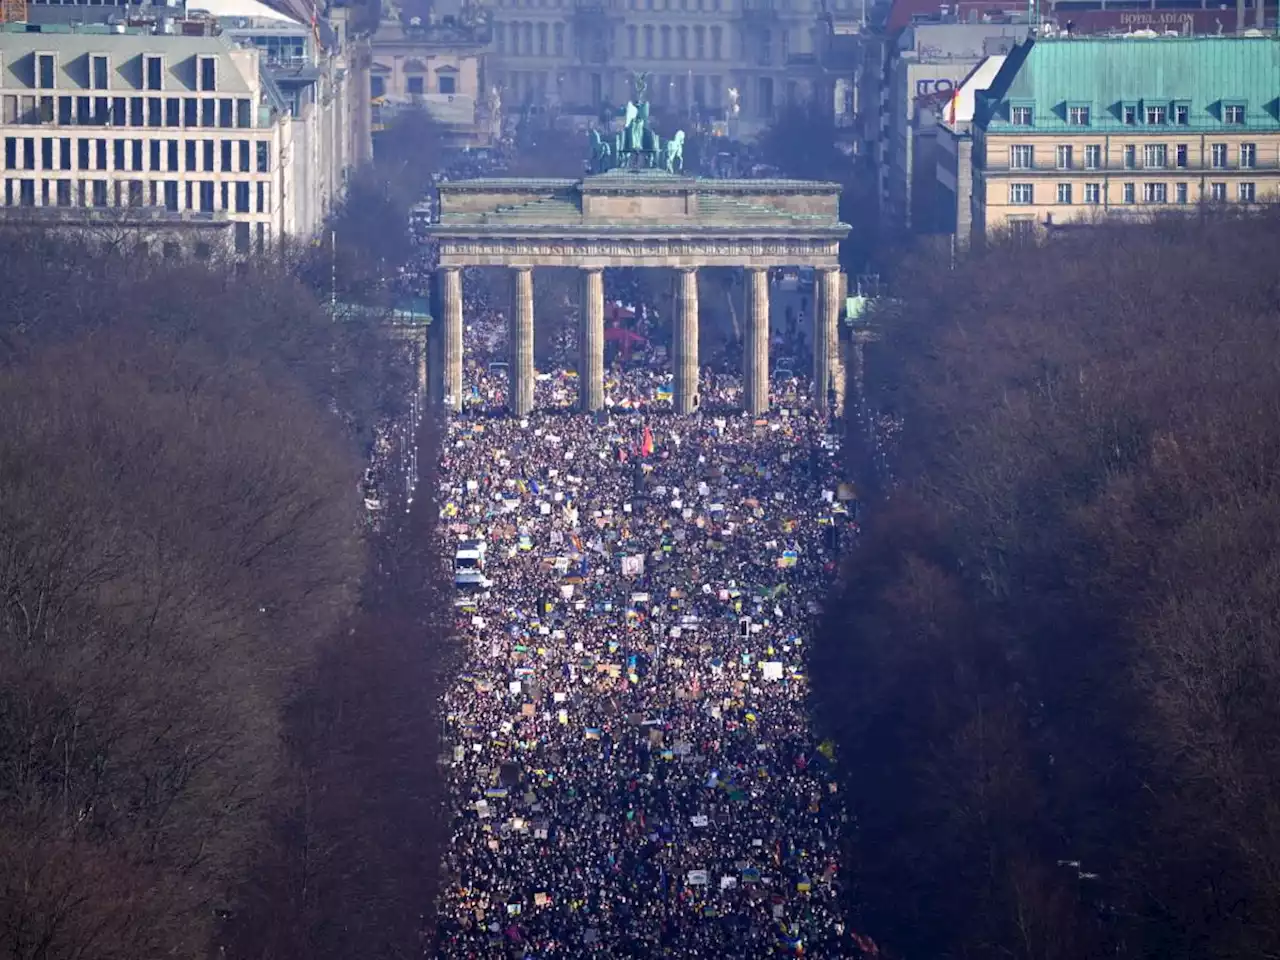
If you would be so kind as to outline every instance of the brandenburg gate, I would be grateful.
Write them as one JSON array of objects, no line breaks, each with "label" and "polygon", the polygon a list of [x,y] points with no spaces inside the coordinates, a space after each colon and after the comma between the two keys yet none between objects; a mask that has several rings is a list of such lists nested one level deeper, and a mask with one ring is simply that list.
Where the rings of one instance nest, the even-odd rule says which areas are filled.
[{"label": "brandenburg gate", "polygon": [[[532,410],[535,397],[533,275],[538,267],[577,267],[581,272],[579,400],[582,410],[595,411],[604,407],[604,268],[668,268],[677,271],[673,356],[675,411],[687,415],[699,407],[699,308],[697,272],[700,267],[741,267],[747,271],[748,308],[745,335],[745,405],[750,414],[762,414],[769,404],[769,268],[813,266],[818,276],[813,344],[813,397],[821,409],[827,406],[829,389],[843,397],[843,378],[837,340],[838,320],[846,292],[838,261],[838,245],[851,228],[838,219],[839,186],[833,182],[708,179],[685,176],[677,170],[683,134],[677,134],[674,164],[669,146],[664,170],[658,148],[647,159],[575,179],[475,179],[439,184],[438,219],[426,231],[438,242],[437,314],[435,394],[455,411],[462,407],[463,317],[462,272],[463,267],[505,267],[514,272],[515,299],[510,322],[511,412],[522,417]],[[593,166],[607,166],[610,149],[594,136]],[[622,134],[618,153],[626,152]],[[628,106],[628,129],[634,119]]]}]

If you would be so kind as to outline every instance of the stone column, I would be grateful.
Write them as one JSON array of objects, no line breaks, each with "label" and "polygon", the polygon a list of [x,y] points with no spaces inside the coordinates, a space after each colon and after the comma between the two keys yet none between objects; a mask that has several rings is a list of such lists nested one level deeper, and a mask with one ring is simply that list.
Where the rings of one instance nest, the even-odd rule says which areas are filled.
[{"label": "stone column", "polygon": [[532,268],[515,268],[515,289],[510,331],[510,359],[509,363],[511,383],[510,409],[516,416],[525,417],[533,410],[535,385]]},{"label": "stone column", "polygon": [[673,357],[674,381],[673,396],[675,411],[680,414],[690,414],[698,408],[699,364],[699,306],[696,268],[683,268],[678,271],[675,310]]},{"label": "stone column", "polygon": [[747,290],[748,296],[744,359],[745,410],[756,417],[767,411],[769,406],[769,356],[770,334],[769,313],[770,309],[768,271],[761,268],[747,268]]},{"label": "stone column", "polygon": [[590,268],[582,272],[579,341],[580,354],[579,371],[579,395],[580,407],[583,411],[592,412],[602,409],[604,405],[603,381],[604,373],[604,294],[602,269]]},{"label": "stone column", "polygon": [[429,345],[429,336],[425,329],[417,338],[417,384],[420,397],[425,401],[428,395],[429,385],[428,365]]},{"label": "stone column", "polygon": [[839,313],[843,294],[842,275],[838,269],[819,271],[813,347],[814,370],[813,377],[813,399],[818,410],[828,413],[828,390],[834,386],[834,378],[839,368],[838,345],[838,331]]},{"label": "stone column", "polygon": [[463,303],[461,273],[460,268],[442,268],[439,273],[443,317],[442,330],[442,369],[443,379],[441,395],[446,407],[456,412],[462,410],[463,370]]}]

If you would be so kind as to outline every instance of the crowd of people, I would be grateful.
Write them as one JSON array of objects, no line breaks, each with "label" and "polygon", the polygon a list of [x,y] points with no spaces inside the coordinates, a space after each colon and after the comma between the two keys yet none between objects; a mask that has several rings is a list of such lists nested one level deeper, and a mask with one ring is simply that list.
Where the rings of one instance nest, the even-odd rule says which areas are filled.
[{"label": "crowd of people", "polygon": [[839,838],[845,822],[830,743],[817,743],[807,728],[805,654],[811,618],[844,538],[856,529],[836,467],[836,440],[795,379],[778,382],[773,412],[759,419],[728,411],[740,401],[741,381],[730,374],[703,377],[704,413],[682,418],[670,413],[670,376],[647,362],[613,366],[607,378],[608,409],[595,415],[569,412],[577,387],[571,371],[539,375],[539,411],[522,420],[502,415],[501,318],[474,284],[466,305],[469,356],[463,414],[450,418],[443,446],[442,524],[468,558],[457,601],[459,633],[468,644],[470,662],[446,701],[453,820],[440,913],[439,955],[446,958],[615,956],[656,957],[856,956],[875,949],[843,920]]},{"label": "crowd of people", "polygon": [[[606,273],[608,308],[629,334],[609,341],[605,411],[578,414],[573,337],[552,345],[535,386],[536,411],[522,420],[507,416],[506,317],[483,277],[468,273],[463,280],[467,352],[462,414],[449,417],[441,449],[441,521],[456,557],[458,635],[467,646],[467,666],[445,699],[451,823],[440,904],[437,955],[443,958],[873,956],[877,947],[846,924],[839,838],[848,825],[834,771],[835,750],[807,729],[805,659],[813,615],[844,540],[857,533],[850,488],[838,478],[834,426],[814,412],[798,370],[775,371],[771,413],[755,419],[740,412],[743,388],[734,356],[712,357],[700,380],[701,412],[684,418],[672,413],[668,318],[626,271]],[[381,429],[369,478],[369,503],[382,510],[378,484],[416,483],[416,469],[401,464],[418,410]],[[502,156],[464,156],[449,178],[500,173]],[[789,324],[777,324],[774,356],[799,355]],[[412,286],[434,266],[429,246],[402,278]]]}]

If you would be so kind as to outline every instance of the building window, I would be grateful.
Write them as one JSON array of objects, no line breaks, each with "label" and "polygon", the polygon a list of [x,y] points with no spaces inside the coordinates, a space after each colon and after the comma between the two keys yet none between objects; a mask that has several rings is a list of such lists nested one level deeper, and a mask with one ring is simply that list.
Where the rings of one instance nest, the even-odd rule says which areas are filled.
[{"label": "building window", "polygon": [[1165,106],[1146,106],[1146,121],[1147,125],[1164,125],[1166,122],[1166,116],[1167,112]]},{"label": "building window", "polygon": [[662,59],[670,59],[671,55],[671,31],[669,26],[664,25],[659,28],[660,44],[660,55]]},{"label": "building window", "polygon": [[647,24],[644,28],[644,55],[646,59],[652,59],[654,56],[654,36],[655,34],[654,27]]},{"label": "building window", "polygon": [[1188,203],[1188,186],[1185,182],[1175,183],[1175,195],[1176,203],[1184,205]]},{"label": "building window", "polygon": [[216,101],[212,99],[204,99],[200,101],[201,127],[210,128],[216,126]]},{"label": "building window", "polygon": [[144,55],[144,89],[158,91],[163,89],[163,60],[161,56],[153,55]]},{"label": "building window", "polygon": [[1188,104],[1176,104],[1174,107],[1175,123],[1180,126],[1185,126],[1189,125],[1189,116],[1190,110]]},{"label": "building window", "polygon": [[1144,188],[1143,191],[1144,203],[1150,204],[1167,203],[1167,184],[1160,182],[1149,182],[1143,184]]},{"label": "building window", "polygon": [[1060,204],[1072,204],[1072,183],[1059,183],[1057,186],[1057,202]]},{"label": "building window", "polygon": [[270,173],[270,144],[264,141],[259,141],[256,145],[256,167],[258,173]]},{"label": "building window", "polygon": [[438,75],[437,80],[440,94],[454,94],[456,91],[456,78],[451,75]]},{"label": "building window", "polygon": [[1188,144],[1178,144],[1176,147],[1176,166],[1179,168],[1187,168],[1189,160]]},{"label": "building window", "polygon": [[1034,185],[1030,183],[1011,183],[1009,186],[1009,203],[1012,205],[1028,205],[1034,203]]},{"label": "building window", "polygon": [[710,30],[711,59],[716,60],[722,59],[722,28],[718,26],[712,26]]},{"label": "building window", "polygon": [[421,96],[424,92],[424,80],[422,76],[412,76],[407,78],[407,91],[410,96]]},{"label": "building window", "polygon": [[1059,145],[1056,149],[1056,165],[1058,169],[1071,169],[1073,164],[1073,148],[1069,145]]},{"label": "building window", "polygon": [[555,23],[553,29],[553,38],[554,54],[558,57],[564,55],[565,43],[565,27],[563,23]]},{"label": "building window", "polygon": [[1238,185],[1238,200],[1243,203],[1253,203],[1256,199],[1256,185],[1252,182],[1240,182]]},{"label": "building window", "polygon": [[1239,145],[1239,167],[1242,169],[1251,169],[1255,167],[1257,154],[1256,144],[1252,143],[1243,143]]},{"label": "building window", "polygon": [[676,34],[677,46],[677,57],[682,60],[688,59],[688,30],[686,26],[682,25],[677,28]]},{"label": "building window", "polygon": [[55,85],[55,55],[50,53],[41,53],[36,55],[36,84],[39,89],[53,89]]},{"label": "building window", "polygon": [[236,127],[246,129],[252,127],[252,102],[248,99],[238,99],[236,102]]},{"label": "building window", "polygon": [[107,181],[103,180],[93,180],[91,189],[92,205],[96,207],[105,207],[108,203],[108,198]]},{"label": "building window", "polygon": [[1030,145],[1012,145],[1010,149],[1010,168],[1017,170],[1029,170],[1034,168],[1034,147]]},{"label": "building window", "polygon": [[1135,184],[1131,182],[1122,183],[1122,202],[1125,204],[1134,204],[1136,201],[1136,193]]},{"label": "building window", "polygon": [[109,74],[108,59],[106,55],[91,55],[91,62],[90,77],[92,89],[101,90],[109,89]]},{"label": "building window", "polygon": [[165,99],[165,126],[172,128],[176,128],[181,126],[181,102],[180,98],[174,97]]},{"label": "building window", "polygon": [[1033,108],[1029,106],[1013,106],[1010,112],[1010,121],[1013,126],[1032,126],[1033,122]]},{"label": "building window", "polygon": [[1068,121],[1071,126],[1088,126],[1090,123],[1090,108],[1087,106],[1073,106],[1068,108]]},{"label": "building window", "polygon": [[1136,105],[1128,104],[1122,106],[1122,124],[1129,126],[1135,126],[1137,122],[1138,111]]},{"label": "building window", "polygon": [[1084,149],[1084,165],[1086,169],[1094,170],[1100,169],[1101,165],[1102,152],[1101,145],[1086,145]]},{"label": "building window", "polygon": [[538,46],[537,51],[538,55],[543,57],[547,56],[549,51],[548,46],[548,25],[540,22],[537,26],[537,42]]},{"label": "building window", "polygon": [[1225,202],[1227,198],[1227,184],[1224,182],[1214,182],[1210,184],[1210,200],[1218,202]]},{"label": "building window", "polygon": [[215,57],[207,56],[198,58],[198,85],[197,89],[203,92],[213,92],[217,90],[217,61]]},{"label": "building window", "polygon": [[627,31],[627,48],[629,57],[634,58],[638,56],[638,28],[634,25],[628,25],[626,29]]},{"label": "building window", "polygon": [[1095,205],[1101,204],[1101,192],[1100,185],[1096,183],[1088,183],[1084,185],[1084,204]]},{"label": "building window", "polygon": [[1224,123],[1231,125],[1243,125],[1245,122],[1245,107],[1241,104],[1228,104],[1224,106],[1223,115]]},{"label": "building window", "polygon": [[1224,143],[1215,143],[1211,145],[1211,167],[1215,169],[1224,169],[1227,165],[1228,149],[1228,145]]},{"label": "building window", "polygon": [[1167,146],[1163,144],[1145,144],[1143,148],[1144,168],[1151,169],[1164,169],[1167,165]]}]

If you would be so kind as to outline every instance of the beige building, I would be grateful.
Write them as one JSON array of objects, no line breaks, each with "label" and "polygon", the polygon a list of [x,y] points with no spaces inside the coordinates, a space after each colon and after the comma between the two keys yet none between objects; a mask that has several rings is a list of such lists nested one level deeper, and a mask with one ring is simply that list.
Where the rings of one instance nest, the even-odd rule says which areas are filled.
[{"label": "beige building", "polygon": [[484,56],[493,36],[488,11],[468,6],[451,13],[423,18],[402,16],[394,7],[390,9],[372,39],[371,94],[377,128],[383,125],[396,110],[407,105],[419,105],[459,142],[474,145],[487,144],[492,138],[498,111],[485,81]]},{"label": "beige building", "polygon": [[[316,61],[295,64],[300,81],[287,91],[271,77],[267,52],[247,42],[241,47],[206,23],[201,35],[158,34],[150,30],[94,26],[10,25],[0,31],[0,168],[2,206],[75,209],[142,208],[174,218],[230,221],[233,247],[240,252],[265,249],[285,236],[308,237],[316,231],[340,192],[345,166],[356,159],[333,104],[351,101],[325,90]],[[196,21],[183,29],[194,34],[201,29]]]},{"label": "beige building", "polygon": [[620,106],[630,99],[632,74],[648,73],[648,95],[655,108],[710,122],[727,120],[733,95],[741,107],[735,119],[744,138],[759,132],[789,103],[808,102],[818,77],[817,52],[824,33],[820,0],[495,0],[490,74],[510,109],[531,108],[595,115],[608,106]]},{"label": "beige building", "polygon": [[1116,214],[1144,216],[1203,203],[1259,204],[1280,201],[1280,123],[1273,111],[1275,78],[1280,75],[1280,51],[1273,37],[1151,37],[1045,39],[1023,43],[1006,59],[987,91],[978,91],[973,134],[972,228],[976,237],[997,229],[1025,230]]}]

